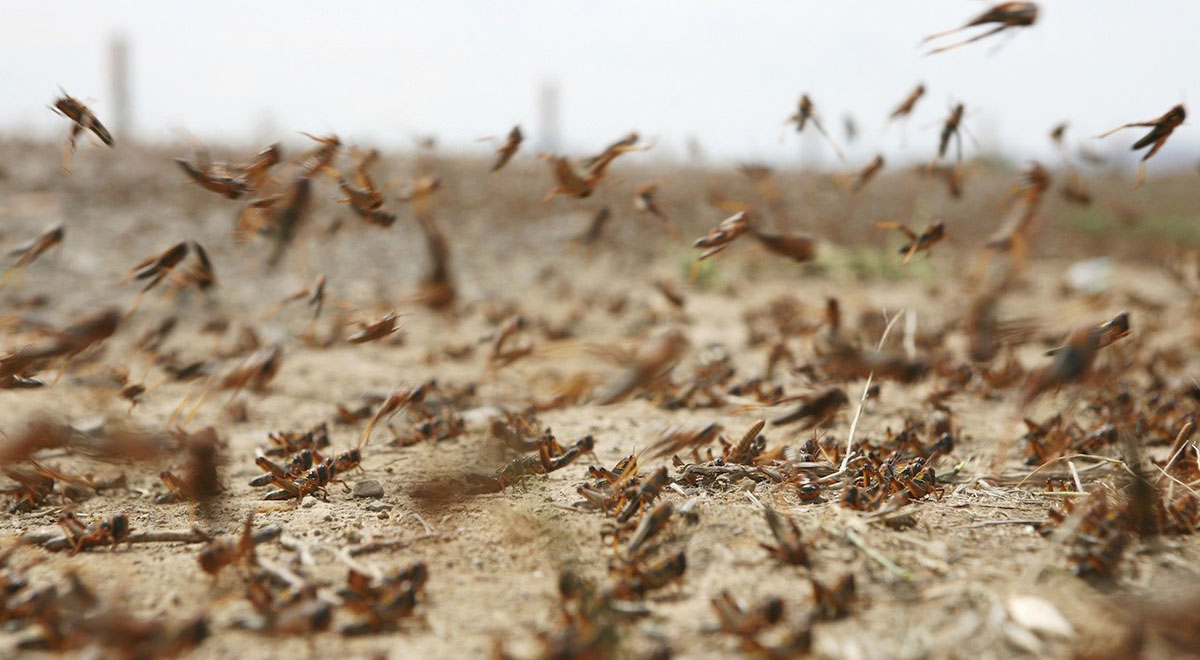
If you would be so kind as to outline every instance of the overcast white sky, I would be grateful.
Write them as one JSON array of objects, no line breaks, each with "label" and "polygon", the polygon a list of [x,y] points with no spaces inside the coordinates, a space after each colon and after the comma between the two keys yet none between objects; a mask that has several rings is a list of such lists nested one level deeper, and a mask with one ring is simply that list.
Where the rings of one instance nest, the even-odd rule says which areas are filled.
[{"label": "overcast white sky", "polygon": [[[485,151],[473,138],[505,131],[515,122],[537,135],[537,89],[542,79],[555,78],[562,88],[561,123],[568,150],[589,150],[633,128],[660,137],[661,152],[683,156],[686,137],[694,135],[713,157],[794,161],[799,153],[794,136],[779,144],[780,125],[803,90],[811,94],[827,124],[841,140],[841,116],[848,111],[858,120],[866,144],[850,150],[859,161],[875,154],[924,156],[934,147],[937,123],[954,99],[968,104],[968,126],[984,145],[1021,159],[1048,155],[1047,131],[1057,120],[1071,120],[1073,139],[1087,138],[1120,123],[1158,116],[1179,101],[1200,100],[1200,3],[1195,0],[1052,0],[1042,3],[1038,25],[927,58],[916,44],[927,33],[955,26],[988,7],[974,0],[571,1],[309,2],[0,2],[0,129],[52,136],[66,132],[61,120],[45,108],[60,86],[92,103],[102,120],[111,110],[105,44],[118,31],[130,38],[136,134],[144,139],[172,142],[171,128],[182,127],[206,139],[240,141],[333,130],[355,142],[405,147],[413,134],[435,133],[447,147]],[[882,133],[883,117],[920,80],[930,89],[907,130],[907,152],[898,129]],[[1192,164],[1200,152],[1193,121],[1183,127],[1157,158]],[[1126,149],[1141,134],[1130,132],[1091,145],[1104,150]]]}]

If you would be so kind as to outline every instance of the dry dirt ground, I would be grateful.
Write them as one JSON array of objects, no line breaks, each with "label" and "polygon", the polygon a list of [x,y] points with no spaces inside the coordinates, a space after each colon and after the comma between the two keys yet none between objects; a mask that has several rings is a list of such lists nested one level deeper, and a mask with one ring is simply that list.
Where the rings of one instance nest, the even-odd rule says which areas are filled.
[{"label": "dry dirt ground", "polygon": [[[535,203],[551,182],[541,163],[525,162],[490,176],[485,162],[445,162],[438,220],[449,238],[460,297],[453,315],[433,313],[408,300],[427,257],[409,213],[390,229],[365,226],[336,203],[333,185],[320,184],[317,205],[297,243],[277,270],[265,268],[263,244],[234,245],[230,233],[238,205],[186,184],[165,150],[81,151],[70,179],[57,174],[57,145],[6,143],[0,185],[0,242],[14,246],[56,222],[67,226],[64,244],[31,266],[20,285],[0,293],[6,313],[61,325],[98,304],[130,305],[136,289],[120,280],[137,261],[177,240],[192,238],[209,248],[220,284],[212,295],[150,293],[109,343],[44,389],[0,391],[0,427],[10,436],[41,414],[84,426],[103,419],[161,428],[196,383],[175,383],[131,346],[136,337],[169,314],[181,323],[163,350],[198,359],[234,342],[245,325],[284,350],[282,368],[264,391],[216,394],[185,426],[215,428],[222,442],[223,493],[209,507],[155,503],[162,466],[102,462],[50,452],[44,461],[69,472],[127,476],[128,485],[78,503],[85,520],[124,510],[134,531],[199,528],[234,533],[249,511],[259,525],[278,524],[287,540],[261,546],[261,558],[336,590],[348,572],[335,551],[373,539],[396,542],[358,560],[381,571],[424,560],[431,576],[415,615],[395,632],[346,638],[335,630],[354,618],[339,609],[330,632],[272,637],[233,628],[250,611],[236,567],[215,580],[198,569],[196,544],[139,544],[70,555],[23,547],[9,560],[38,583],[55,582],[72,569],[101,596],[141,616],[172,621],[207,611],[213,634],[189,657],[487,658],[497,638],[515,658],[540,657],[539,636],[560,626],[558,575],[566,567],[605,585],[612,552],[601,536],[605,517],[572,508],[592,457],[493,494],[433,500],[419,496],[421,486],[450,474],[494,469],[498,450],[485,420],[489,409],[519,410],[565,377],[585,371],[601,384],[620,372],[589,346],[638,346],[654,328],[681,327],[691,346],[676,373],[682,379],[706,346],[723,344],[742,378],[761,371],[767,350],[748,347],[743,312],[785,294],[801,299],[815,324],[826,296],[838,296],[852,328],[861,314],[913,312],[919,328],[934,328],[963,312],[962,280],[981,233],[1016,174],[984,172],[962,202],[950,202],[927,181],[898,175],[850,202],[818,176],[800,177],[786,187],[798,226],[830,238],[814,266],[797,267],[742,244],[688,287],[689,241],[723,217],[701,202],[706,179],[736,190],[738,175],[679,169],[664,186],[665,201],[686,237],[673,242],[656,219],[631,211],[630,184],[615,184],[596,201]],[[724,589],[747,605],[773,594],[785,601],[785,626],[797,625],[814,609],[810,576],[826,582],[853,572],[859,592],[847,618],[814,624],[812,654],[827,658],[1068,657],[1078,650],[1116,642],[1130,620],[1129,603],[1195,588],[1200,545],[1193,535],[1132,542],[1113,582],[1089,582],[1072,575],[1064,546],[1031,527],[1066,497],[1043,492],[1044,475],[1068,475],[1060,462],[1030,478],[1016,446],[996,475],[990,464],[997,447],[1023,433],[1012,389],[987,399],[966,391],[947,398],[958,438],[955,450],[937,464],[945,494],[906,505],[917,524],[897,531],[838,504],[836,491],[815,503],[801,503],[793,485],[739,483],[663,494],[678,507],[697,497],[696,522],[673,521],[669,544],[687,552],[683,581],[646,597],[648,615],[622,624],[618,657],[641,657],[667,645],[676,658],[727,658],[741,653],[734,637],[708,631],[717,622],[708,601]],[[260,473],[252,460],[271,430],[299,431],[329,421],[334,449],[352,446],[365,423],[334,423],[335,404],[351,405],[430,378],[447,387],[476,386],[466,433],[449,440],[390,447],[388,429],[377,429],[349,486],[370,478],[383,484],[383,499],[359,499],[334,484],[326,501],[266,502],[246,482]],[[1026,368],[1042,363],[1045,346],[1079,323],[1096,323],[1126,308],[1134,321],[1130,347],[1185,346],[1171,377],[1195,373],[1197,332],[1190,294],[1150,260],[1118,260],[1107,293],[1088,297],[1062,292],[1066,258],[1107,253],[1105,239],[1047,230],[1054,244],[1037,248],[1025,284],[1004,300],[1004,315],[1035,322],[1039,339],[1016,353]],[[737,406],[670,411],[637,397],[607,407],[582,403],[538,416],[564,444],[590,433],[603,466],[647,446],[664,424],[717,421],[734,441],[754,422],[790,409]],[[396,308],[403,314],[401,339],[315,349],[300,341],[309,313],[297,305],[265,319],[272,303],[311,282],[316,273],[327,274],[331,300],[317,331]],[[869,439],[933,413],[925,398],[945,385],[932,378],[913,385],[884,382],[880,397],[866,403],[855,436]],[[901,268],[893,237],[868,228],[887,209],[919,225],[923,214],[949,216],[952,240]],[[760,546],[770,535],[757,499],[795,518],[810,545],[811,567],[779,566]],[[489,374],[481,341],[511,309],[527,316],[533,355]],[[1034,633],[1012,622],[1008,606],[1014,596],[1036,596],[1052,603],[1074,630],[1068,637]],[[0,536],[53,531],[62,506],[54,500],[30,513],[0,514]],[[827,427],[808,432],[767,426],[767,446],[798,445],[815,434],[845,442],[855,407],[851,404]],[[1025,415],[1041,420],[1056,411],[1087,424],[1092,418],[1077,390],[1069,388],[1038,401]],[[589,250],[569,244],[602,201],[617,209],[606,239]],[[131,412],[106,374],[116,365],[153,387]],[[1085,491],[1122,478],[1119,466],[1080,458]],[[1102,363],[1111,378],[1133,378],[1132,347],[1116,348]],[[559,323],[578,310],[573,339],[550,342],[536,328]],[[11,657],[33,627],[0,630],[0,656]],[[661,278],[675,282],[687,301],[680,311],[651,284]],[[409,176],[410,160],[387,160],[379,180]],[[790,395],[816,389],[798,374],[778,378]],[[1052,203],[1041,222],[1054,228],[1071,211]],[[206,320],[229,319],[224,336],[200,332]],[[635,180],[665,173],[644,165],[618,174]],[[477,345],[470,357],[451,360],[444,348]],[[790,345],[800,363],[812,357],[803,337]],[[843,383],[853,402],[864,389],[862,380]],[[29,337],[13,329],[3,348],[17,347]],[[620,313],[603,308],[615,297],[628,298]],[[245,406],[245,420],[230,417],[230,402]],[[961,353],[961,336],[950,335],[949,350]],[[646,473],[671,459],[643,460]],[[1154,181],[1138,199],[1155,199]]]}]

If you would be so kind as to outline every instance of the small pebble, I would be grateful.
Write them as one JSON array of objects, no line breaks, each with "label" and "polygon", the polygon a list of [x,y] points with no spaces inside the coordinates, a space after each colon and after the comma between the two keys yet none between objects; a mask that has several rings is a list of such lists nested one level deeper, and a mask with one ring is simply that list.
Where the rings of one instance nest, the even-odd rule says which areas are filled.
[{"label": "small pebble", "polygon": [[366,505],[366,510],[372,512],[382,512],[391,510],[393,508],[392,505],[384,502],[373,502]]},{"label": "small pebble", "polygon": [[380,482],[376,480],[363,480],[356,483],[353,488],[353,495],[357,498],[380,498],[384,496],[384,489]]}]

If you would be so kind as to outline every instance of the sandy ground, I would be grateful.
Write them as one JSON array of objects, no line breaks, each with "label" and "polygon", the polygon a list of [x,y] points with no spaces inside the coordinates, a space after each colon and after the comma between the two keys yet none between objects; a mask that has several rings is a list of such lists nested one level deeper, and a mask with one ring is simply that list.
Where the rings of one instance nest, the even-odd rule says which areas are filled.
[{"label": "sandy ground", "polygon": [[[67,225],[65,245],[31,266],[20,287],[2,292],[10,313],[61,324],[97,304],[130,304],[135,288],[119,283],[129,266],[178,239],[195,238],[211,251],[221,286],[212,296],[150,294],[100,354],[73,367],[53,387],[0,392],[0,426],[9,435],[40,413],[83,425],[102,418],[161,428],[196,384],[171,382],[131,346],[134,338],[169,313],[182,323],[165,348],[196,359],[232,342],[243,324],[284,347],[283,366],[264,392],[219,393],[185,426],[193,430],[213,425],[224,444],[221,476],[227,488],[209,507],[157,503],[159,466],[108,463],[51,453],[45,461],[67,471],[110,477],[124,472],[129,484],[78,504],[82,519],[126,511],[134,531],[199,527],[233,533],[250,511],[259,525],[278,524],[289,542],[263,544],[259,556],[332,588],[344,583],[346,569],[335,550],[372,539],[400,542],[359,559],[380,571],[424,560],[431,576],[416,615],[395,632],[349,638],[331,632],[273,637],[235,629],[232,622],[250,613],[236,569],[215,580],[198,570],[196,544],[142,544],[70,555],[23,547],[11,559],[36,581],[53,582],[72,569],[101,595],[141,616],[174,620],[207,611],[213,633],[190,658],[342,657],[439,658],[488,657],[497,638],[517,658],[539,657],[538,636],[560,625],[557,575],[568,567],[604,585],[611,551],[601,537],[604,516],[572,509],[592,457],[497,493],[434,501],[420,497],[420,486],[466,470],[489,471],[498,453],[482,415],[491,408],[517,410],[570,374],[589,372],[600,384],[620,373],[587,346],[638,346],[652,329],[669,324],[682,328],[691,346],[677,373],[684,374],[705,347],[718,342],[728,350],[741,377],[760,372],[767,351],[748,347],[743,313],[783,294],[799,297],[817,323],[825,296],[839,296],[850,324],[863,313],[913,311],[921,328],[936,327],[962,312],[961,280],[973,243],[966,231],[895,277],[858,278],[824,247],[820,267],[792,267],[747,247],[732,249],[705,287],[684,286],[689,250],[667,239],[658,221],[629,211],[627,190],[608,193],[619,210],[607,241],[590,250],[568,245],[599,201],[530,205],[549,183],[539,164],[500,174],[479,191],[485,164],[459,164],[448,174],[438,217],[450,237],[460,298],[455,315],[436,314],[407,302],[426,257],[409,216],[389,230],[363,226],[333,203],[334,188],[326,183],[305,234],[276,272],[263,267],[263,245],[234,246],[229,234],[237,205],[186,185],[161,151],[142,152],[136,162],[84,148],[70,180],[57,176],[54,145],[5,145],[1,240],[13,246],[58,221]],[[908,504],[915,526],[894,530],[828,500],[802,504],[793,486],[739,483],[663,494],[677,506],[696,496],[698,522],[673,524],[670,546],[686,549],[688,566],[682,582],[647,596],[648,616],[623,624],[618,656],[635,658],[667,645],[678,659],[738,656],[735,638],[706,631],[717,622],[708,601],[726,588],[744,604],[782,597],[787,623],[801,622],[813,608],[810,576],[826,582],[853,572],[860,593],[847,618],[814,625],[813,655],[832,658],[1012,657],[1030,653],[1015,642],[1005,607],[1013,596],[1034,595],[1053,603],[1075,630],[1074,638],[1034,637],[1038,652],[1055,658],[1120,635],[1127,600],[1170,592],[1196,582],[1200,545],[1191,535],[1133,543],[1115,582],[1095,584],[1071,575],[1064,549],[1022,521],[1043,520],[1062,498],[1044,494],[1040,475],[1017,488],[1016,478],[1032,470],[1013,452],[1001,472],[1015,479],[980,482],[998,445],[1022,433],[1012,390],[987,400],[967,391],[948,398],[959,442],[938,469],[948,473],[944,498]],[[446,387],[477,386],[465,435],[395,448],[380,427],[348,485],[371,478],[383,484],[382,499],[358,499],[334,484],[326,502],[268,503],[247,482],[259,473],[252,460],[271,430],[299,431],[329,421],[334,450],[352,446],[365,423],[335,424],[335,404],[353,404],[429,378]],[[1194,373],[1196,338],[1188,296],[1157,267],[1119,261],[1108,294],[1088,298],[1059,291],[1066,262],[1045,248],[1022,287],[1003,303],[1007,316],[1034,320],[1047,344],[1074,326],[1131,310],[1138,347],[1186,346],[1171,375]],[[732,442],[757,419],[773,417],[790,407],[665,410],[633,398],[610,406],[578,405],[538,416],[564,444],[590,433],[600,464],[607,466],[650,443],[665,424],[717,421]],[[292,306],[264,320],[272,303],[310,282],[318,271],[329,276],[331,297],[350,304],[328,310],[317,331],[394,308],[403,313],[401,339],[312,349],[298,339],[308,326],[307,311]],[[881,398],[866,403],[857,431],[860,440],[932,414],[924,399],[943,384],[931,378],[912,386],[884,382]],[[462,360],[447,358],[443,348],[478,343],[511,306],[532,321],[518,341],[534,343],[533,355],[492,373],[485,370],[486,343]],[[778,565],[758,545],[771,537],[755,499],[770,503],[798,521],[813,558],[809,568]],[[0,514],[0,536],[53,530],[62,507],[52,502],[26,514]],[[767,446],[798,445],[815,433],[845,441],[854,409],[851,405],[827,427],[809,433],[767,426]],[[1071,389],[1038,401],[1028,415],[1039,420],[1059,410],[1082,421],[1093,419]],[[153,387],[131,412],[104,375],[114,365]],[[698,236],[721,215],[691,213],[684,190],[671,192],[686,237]],[[578,308],[575,338],[553,343],[534,329],[540,320],[559,323]],[[677,311],[651,284],[657,278],[673,280],[684,292],[686,307]],[[0,655],[10,656],[31,628],[0,630]],[[1129,369],[1132,351],[1116,351],[1103,362],[1107,374]],[[1104,467],[1085,471],[1084,489],[1099,488],[1117,472]],[[789,395],[816,389],[797,374],[779,378]],[[212,317],[232,320],[223,337],[199,332]],[[1042,345],[1036,342],[1017,353],[1026,367],[1040,363]],[[797,214],[827,220],[841,211],[799,204]],[[599,299],[628,298],[619,314],[604,310]],[[231,399],[246,407],[244,422],[228,416]],[[49,297],[44,307],[17,307],[38,293]],[[799,338],[791,347],[802,363],[812,354]],[[843,387],[856,400],[864,382],[851,380]],[[857,210],[849,216],[861,227],[872,212]],[[947,203],[929,192],[915,194],[936,206]],[[346,225],[332,236],[327,226],[339,216]],[[354,618],[339,609],[334,629]],[[643,461],[647,473],[670,458]],[[6,349],[27,339],[13,331]],[[987,185],[1002,190],[1011,176]],[[985,210],[994,198],[973,201]]]}]

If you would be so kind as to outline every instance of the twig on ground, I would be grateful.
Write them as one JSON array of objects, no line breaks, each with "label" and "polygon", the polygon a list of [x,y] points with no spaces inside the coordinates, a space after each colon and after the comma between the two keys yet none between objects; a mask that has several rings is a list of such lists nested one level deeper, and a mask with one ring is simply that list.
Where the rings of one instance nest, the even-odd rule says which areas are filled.
[{"label": "twig on ground", "polygon": [[1076,487],[1076,490],[1080,492],[1085,492],[1081,482],[1078,471],[1073,461],[1067,461],[1068,467]]},{"label": "twig on ground", "polygon": [[345,549],[349,556],[356,556],[364,554],[368,554],[380,551],[405,547],[410,544],[424,539],[437,537],[441,535],[435,533],[427,534],[405,539],[393,539],[372,541],[349,547]]},{"label": "twig on ground", "polygon": [[899,578],[910,583],[914,579],[911,573],[899,566],[877,551],[867,545],[863,539],[853,530],[847,529],[845,532],[846,539],[862,551],[862,552]]},{"label": "twig on ground", "polygon": [[991,519],[964,525],[960,525],[959,528],[964,529],[969,529],[997,525],[1004,525],[1008,524],[1019,525],[1030,525],[1042,522],[1041,520],[1029,519]]},{"label": "twig on ground", "polygon": [[[868,375],[864,388],[849,430],[844,456],[837,474],[841,474],[845,472],[852,457],[853,443],[855,433],[872,383],[874,373],[872,370]],[[889,320],[882,333],[876,350],[881,351],[889,333],[897,320],[902,316],[908,316],[908,310],[902,310],[901,312]]]},{"label": "twig on ground", "polygon": [[[165,530],[131,533],[122,543],[134,544],[151,543],[183,543],[187,544],[207,542],[213,536],[197,528],[193,528],[189,530]],[[49,551],[60,551],[72,547],[71,542],[62,534],[58,532],[41,532],[26,534],[19,537],[19,542],[37,545]]]},{"label": "twig on ground", "polygon": [[417,519],[424,529],[427,535],[437,535],[436,531],[419,513],[413,512],[412,515]]}]

